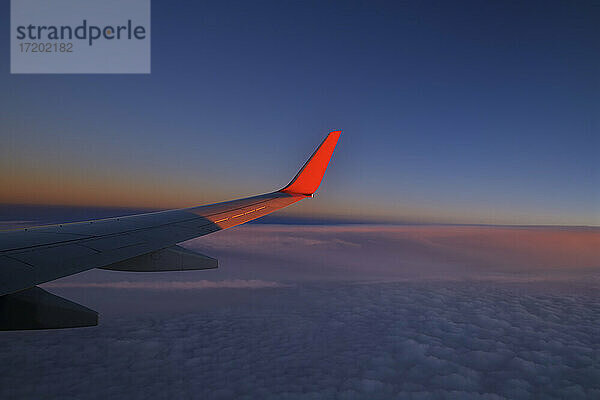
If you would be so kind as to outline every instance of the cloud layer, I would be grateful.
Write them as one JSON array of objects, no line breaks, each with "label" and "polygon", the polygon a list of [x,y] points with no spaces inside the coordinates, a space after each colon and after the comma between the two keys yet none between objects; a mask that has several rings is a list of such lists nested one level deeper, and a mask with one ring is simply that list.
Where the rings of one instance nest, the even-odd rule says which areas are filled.
[{"label": "cloud layer", "polygon": [[377,280],[428,279],[459,280],[465,279],[530,280],[600,279],[600,228],[549,228],[456,226],[281,226],[247,225],[196,239],[187,243],[189,247],[219,258],[221,263],[220,271],[207,272],[215,276],[232,271],[234,278],[310,280]]},{"label": "cloud layer", "polygon": [[[149,282],[146,287],[173,286],[196,288],[223,285],[212,282],[248,281],[293,283],[307,281],[406,281],[439,280],[449,281],[480,280],[511,282],[551,281],[560,282],[571,281],[600,282],[600,229],[586,228],[534,228],[451,226],[282,226],[247,225],[219,232],[184,243],[186,247],[219,259],[219,268],[212,270],[154,273],[149,274],[94,270],[68,277],[52,284],[126,282]],[[199,283],[170,283],[183,281]],[[123,288],[131,284],[119,283]]]},{"label": "cloud layer", "polygon": [[[261,303],[241,303],[202,312],[139,317],[134,315],[103,322],[99,328],[60,331],[5,333],[0,342],[0,397],[4,399],[144,399],[191,398],[214,399],[491,399],[579,399],[600,397],[600,299],[595,291],[566,287],[561,291],[537,285],[443,283],[342,284],[344,283],[299,286],[263,292],[266,300]],[[148,292],[149,305],[171,295],[165,291]]]},{"label": "cloud layer", "polygon": [[600,398],[600,252],[600,230],[577,228],[509,228],[414,226],[313,226],[303,227],[249,225],[207,236],[185,245],[220,259],[220,269],[185,273],[142,274],[95,270],[43,285],[51,291],[100,311],[100,327],[60,331],[0,333],[0,398],[5,399],[188,399],[529,399]]}]

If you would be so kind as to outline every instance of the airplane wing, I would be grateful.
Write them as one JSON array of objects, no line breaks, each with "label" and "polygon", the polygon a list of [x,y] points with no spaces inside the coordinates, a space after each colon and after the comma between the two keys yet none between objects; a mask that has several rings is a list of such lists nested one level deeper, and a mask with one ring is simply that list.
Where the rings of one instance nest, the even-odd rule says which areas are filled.
[{"label": "airplane wing", "polygon": [[[216,268],[219,264],[213,258],[193,252],[176,244],[181,242],[251,221],[311,196],[319,186],[340,135],[341,131],[334,131],[328,135],[289,185],[278,191],[261,195],[216,204],[83,222],[54,225],[0,232],[0,329],[38,329],[95,325],[93,311],[47,292],[35,285],[94,268],[125,271],[168,271]],[[29,318],[22,311],[35,309],[34,316]]]}]

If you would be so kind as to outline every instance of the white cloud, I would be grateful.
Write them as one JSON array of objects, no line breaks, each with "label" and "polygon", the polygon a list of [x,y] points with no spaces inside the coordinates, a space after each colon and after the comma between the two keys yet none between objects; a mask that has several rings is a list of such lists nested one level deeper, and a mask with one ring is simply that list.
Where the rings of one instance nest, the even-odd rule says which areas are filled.
[{"label": "white cloud", "polygon": [[[404,283],[357,285],[320,284],[294,286],[281,291],[257,291],[240,303],[206,311],[123,317],[101,321],[100,327],[74,330],[2,333],[0,344],[0,399],[40,398],[49,399],[157,399],[180,398],[224,399],[478,399],[493,400],[525,398],[576,399],[595,398],[600,392],[600,346],[597,322],[600,318],[600,299],[594,291],[556,290],[539,285],[447,283]],[[152,291],[148,293],[148,308],[172,296],[172,292]]]},{"label": "white cloud", "polygon": [[255,274],[266,272],[265,276],[277,276],[277,280],[316,279],[359,280],[420,280],[425,279],[448,280],[478,279],[511,282],[582,280],[600,282],[600,229],[455,226],[289,226],[245,225],[189,241],[186,246],[220,259],[222,268],[239,266],[242,274],[251,271]]}]

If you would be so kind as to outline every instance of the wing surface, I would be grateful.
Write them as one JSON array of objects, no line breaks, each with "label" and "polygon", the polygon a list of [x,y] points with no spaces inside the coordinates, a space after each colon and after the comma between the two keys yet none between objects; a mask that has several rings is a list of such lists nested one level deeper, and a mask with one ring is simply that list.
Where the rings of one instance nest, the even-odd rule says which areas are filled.
[{"label": "wing surface", "polygon": [[[123,261],[160,251],[184,241],[225,229],[256,219],[311,196],[318,187],[341,132],[331,132],[291,183],[282,190],[266,194],[220,203],[189,208],[164,211],[121,217],[0,232],[0,296],[21,291],[42,283],[90,269],[118,265]],[[139,271],[139,260],[144,258],[137,258],[135,264]]]}]

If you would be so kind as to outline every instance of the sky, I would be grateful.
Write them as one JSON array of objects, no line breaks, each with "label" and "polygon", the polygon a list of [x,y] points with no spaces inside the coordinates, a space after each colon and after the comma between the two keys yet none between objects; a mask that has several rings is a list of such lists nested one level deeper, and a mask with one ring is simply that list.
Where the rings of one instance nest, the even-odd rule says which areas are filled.
[{"label": "sky", "polygon": [[[283,215],[391,222],[494,224],[592,225],[600,224],[600,124],[600,9],[591,2],[231,2],[189,2],[174,7],[170,2],[152,2],[152,64],[151,75],[10,75],[8,34],[1,37],[0,94],[0,203],[145,208],[157,209],[190,206],[272,191],[287,184],[324,136],[333,129],[344,132],[317,198],[287,209]],[[1,2],[0,24],[9,26],[9,1]]]},{"label": "sky", "polygon": [[[264,219],[185,242],[184,247],[220,260],[215,270],[155,273],[132,273],[94,269],[39,285],[46,291],[99,311],[99,326],[90,328],[0,333],[0,398],[7,399],[201,398],[206,399],[528,399],[599,398],[600,222],[600,8],[589,2],[384,2],[276,1],[152,2],[152,72],[148,75],[9,75],[9,35],[0,35],[0,189],[0,229],[107,217],[155,209],[190,206],[268,192],[285,186],[329,131],[344,131],[317,196]],[[9,1],[0,2],[0,25],[9,26]]]}]

